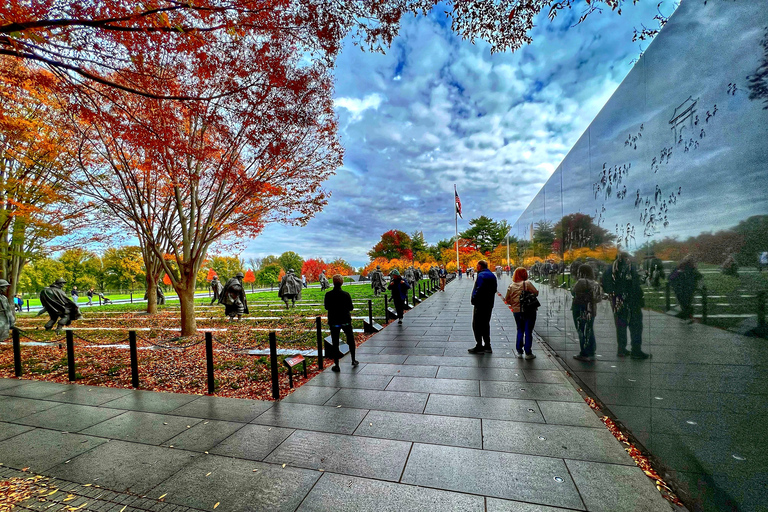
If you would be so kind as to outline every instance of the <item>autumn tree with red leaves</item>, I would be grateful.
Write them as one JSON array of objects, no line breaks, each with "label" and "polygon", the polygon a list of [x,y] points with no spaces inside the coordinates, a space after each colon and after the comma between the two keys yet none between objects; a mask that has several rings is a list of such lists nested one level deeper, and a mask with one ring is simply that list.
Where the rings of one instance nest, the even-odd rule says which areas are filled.
[{"label": "autumn tree with red leaves", "polygon": [[253,284],[254,284],[256,280],[254,272],[252,269],[248,269],[245,273],[243,281],[245,282],[243,283],[251,284],[251,288],[253,292]]},{"label": "autumn tree with red leaves", "polygon": [[381,239],[368,253],[371,259],[382,257],[388,259],[402,259],[413,260],[413,252],[411,246],[411,239],[407,233],[399,230],[390,230],[381,235]]},{"label": "autumn tree with red leaves", "polygon": [[304,262],[301,270],[301,274],[305,275],[308,282],[314,282],[319,280],[319,276],[321,272],[327,269],[328,265],[321,259],[310,258]]}]

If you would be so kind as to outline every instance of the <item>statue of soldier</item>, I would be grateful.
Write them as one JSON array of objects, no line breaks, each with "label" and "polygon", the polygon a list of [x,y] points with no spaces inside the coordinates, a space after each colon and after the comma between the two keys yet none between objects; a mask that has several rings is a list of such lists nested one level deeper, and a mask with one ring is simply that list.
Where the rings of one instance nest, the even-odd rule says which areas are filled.
[{"label": "statue of soldier", "polygon": [[414,267],[410,266],[405,270],[404,274],[404,278],[408,283],[411,288],[413,288],[415,281]]},{"label": "statue of soldier", "polygon": [[377,265],[375,270],[370,274],[371,286],[374,291],[374,295],[377,296],[382,293],[386,290],[386,286],[383,273],[380,268],[380,265]]},{"label": "statue of soldier", "polygon": [[321,287],[321,291],[325,291],[326,289],[330,288],[330,284],[326,276],[325,277],[325,272],[326,271],[322,270],[319,276],[319,280]]},{"label": "statue of soldier", "polygon": [[45,330],[50,330],[57,324],[56,333],[62,334],[64,326],[70,325],[72,321],[81,319],[82,316],[78,307],[66,294],[63,290],[63,285],[66,284],[66,280],[62,278],[58,278],[51,286],[43,288],[40,294],[40,300],[43,308],[38,316],[45,312],[49,314],[50,320],[45,325]]},{"label": "statue of soldier", "polygon": [[[165,296],[160,284],[157,284],[156,289],[156,304],[159,305],[164,305],[165,303]],[[147,291],[146,291],[144,296],[144,300],[148,300],[148,296],[149,292]]]},{"label": "statue of soldier", "polygon": [[282,299],[285,304],[287,310],[289,307],[289,299],[291,302],[291,306],[294,307],[297,300],[301,300],[302,284],[300,277],[296,276],[293,269],[288,269],[288,271],[281,281],[278,291],[278,297]]},{"label": "statue of soldier", "polygon": [[239,322],[244,314],[248,314],[249,312],[243,281],[244,275],[242,272],[238,272],[233,278],[229,279],[220,292],[218,300],[220,304],[225,305],[225,314],[229,317],[232,322],[236,316]]},{"label": "statue of soldier", "polygon": [[210,304],[212,305],[218,301],[223,288],[223,287],[217,275],[214,275],[209,285],[210,289],[211,289],[213,298]]},{"label": "statue of soldier", "polygon": [[418,282],[422,280],[423,278],[423,273],[419,267],[415,267],[414,269],[416,281]]},{"label": "statue of soldier", "polygon": [[15,324],[16,319],[14,306],[10,305],[7,299],[6,295],[8,288],[11,285],[5,280],[0,278],[0,340],[4,340],[8,338],[11,329]]}]

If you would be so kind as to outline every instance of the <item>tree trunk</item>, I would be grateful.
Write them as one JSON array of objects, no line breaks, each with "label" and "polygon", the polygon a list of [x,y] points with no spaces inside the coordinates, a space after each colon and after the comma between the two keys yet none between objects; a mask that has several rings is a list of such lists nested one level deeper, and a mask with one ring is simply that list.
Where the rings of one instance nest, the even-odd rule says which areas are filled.
[{"label": "tree trunk", "polygon": [[181,309],[181,336],[192,336],[197,333],[195,313],[195,306],[194,301],[195,295],[194,280],[190,285],[185,288],[176,290],[179,297]]},{"label": "tree trunk", "polygon": [[146,276],[147,290],[147,314],[157,314],[157,283],[158,279],[156,275],[152,275],[152,272],[147,272]]}]

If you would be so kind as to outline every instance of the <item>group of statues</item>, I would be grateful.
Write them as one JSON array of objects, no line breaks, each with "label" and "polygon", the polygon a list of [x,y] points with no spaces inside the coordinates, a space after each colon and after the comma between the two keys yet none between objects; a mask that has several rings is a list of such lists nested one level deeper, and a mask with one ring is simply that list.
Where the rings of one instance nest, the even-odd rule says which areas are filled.
[{"label": "group of statues", "polygon": [[[374,291],[374,295],[378,296],[383,293],[387,288],[385,277],[380,265],[377,265],[375,269],[369,273],[369,278],[371,282],[371,287]],[[403,278],[412,289],[416,283],[424,278],[424,273],[418,267],[410,266],[403,272]],[[431,266],[427,274],[430,279],[437,280],[439,277],[438,273],[439,267],[435,266]]]}]

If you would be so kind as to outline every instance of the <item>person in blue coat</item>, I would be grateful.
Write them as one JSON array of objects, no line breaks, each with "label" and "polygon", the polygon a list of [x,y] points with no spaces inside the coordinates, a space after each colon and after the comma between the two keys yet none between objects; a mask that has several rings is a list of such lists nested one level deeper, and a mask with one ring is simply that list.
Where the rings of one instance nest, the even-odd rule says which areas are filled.
[{"label": "person in blue coat", "polygon": [[468,352],[473,354],[492,353],[490,337],[490,323],[494,304],[495,296],[497,292],[497,280],[495,275],[488,268],[488,263],[484,260],[480,260],[476,265],[477,276],[471,297],[471,304],[474,306],[472,324],[472,328],[476,342],[476,347],[468,349]]}]

